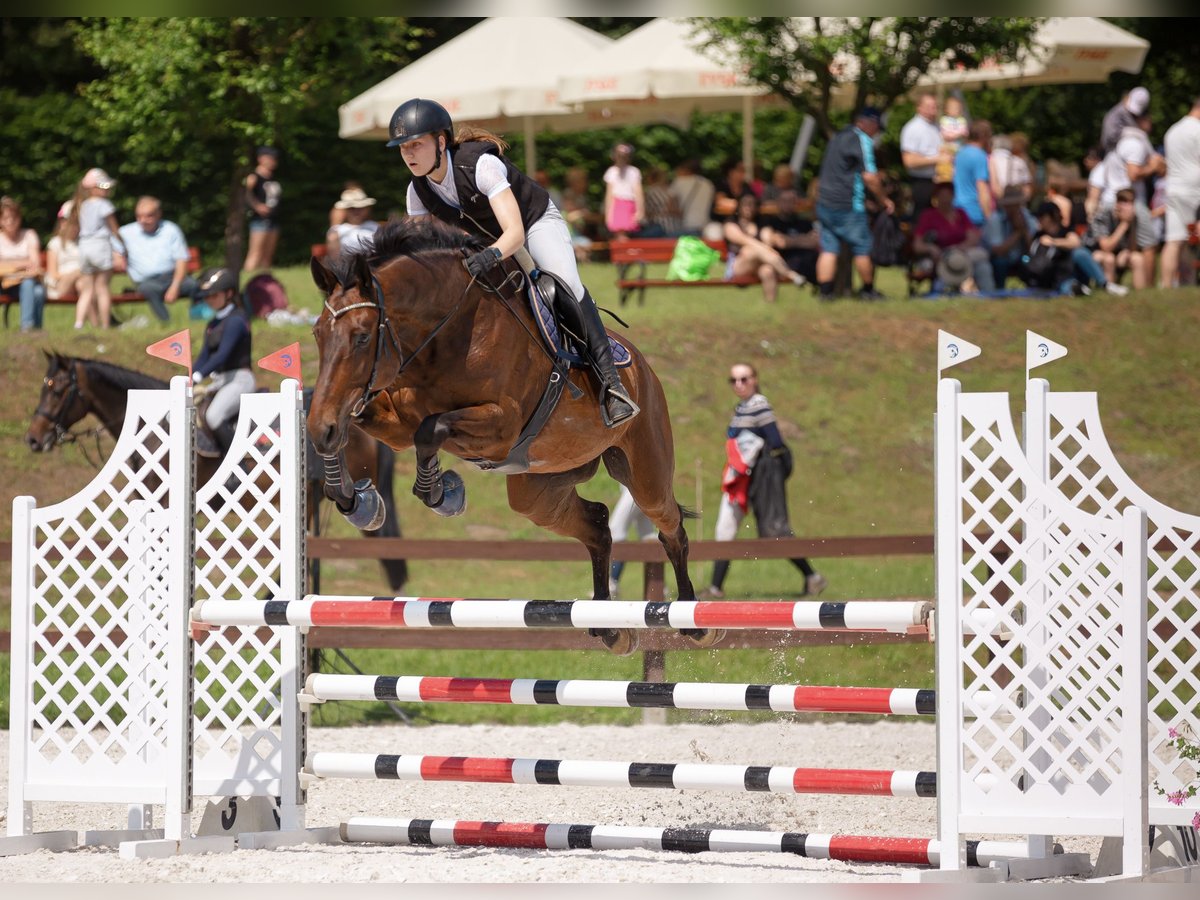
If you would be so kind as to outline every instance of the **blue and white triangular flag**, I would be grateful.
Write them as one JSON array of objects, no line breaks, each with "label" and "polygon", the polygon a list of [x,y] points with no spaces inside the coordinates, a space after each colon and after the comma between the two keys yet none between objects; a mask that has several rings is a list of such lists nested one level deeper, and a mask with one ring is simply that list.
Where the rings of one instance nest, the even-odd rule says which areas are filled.
[{"label": "blue and white triangular flag", "polygon": [[1037,367],[1061,358],[1067,355],[1067,348],[1036,333],[1027,330],[1027,345],[1026,358],[1027,380],[1029,371]]},{"label": "blue and white triangular flag", "polygon": [[938,335],[938,367],[939,377],[943,370],[979,356],[981,352],[980,347],[947,332],[939,330]]}]

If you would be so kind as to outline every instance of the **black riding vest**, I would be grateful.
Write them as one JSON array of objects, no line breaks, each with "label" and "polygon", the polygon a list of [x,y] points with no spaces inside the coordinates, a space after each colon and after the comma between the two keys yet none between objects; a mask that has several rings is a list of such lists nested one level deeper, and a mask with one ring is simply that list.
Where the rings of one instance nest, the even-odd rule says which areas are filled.
[{"label": "black riding vest", "polygon": [[549,192],[518,170],[491,142],[466,142],[453,149],[451,171],[462,208],[458,209],[448,203],[430,187],[426,176],[413,177],[413,184],[416,192],[425,207],[433,216],[481,238],[493,241],[500,236],[502,229],[493,212],[488,197],[480,192],[475,182],[476,165],[481,155],[487,152],[498,156],[505,166],[509,183],[517,201],[526,231],[544,215],[549,203]]},{"label": "black riding vest", "polygon": [[[240,369],[251,369],[251,337],[248,329],[243,338],[234,349],[229,358],[216,372],[234,371]],[[215,354],[220,345],[223,333],[228,323],[237,316],[245,324],[245,319],[236,310],[224,318],[219,320],[213,319],[207,324],[204,336],[204,346],[210,355]]]}]

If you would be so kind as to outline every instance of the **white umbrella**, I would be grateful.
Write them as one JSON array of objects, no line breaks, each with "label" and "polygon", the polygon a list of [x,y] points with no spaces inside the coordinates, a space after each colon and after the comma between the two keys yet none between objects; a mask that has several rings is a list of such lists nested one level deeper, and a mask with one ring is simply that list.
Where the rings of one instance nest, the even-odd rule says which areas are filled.
[{"label": "white umbrella", "polygon": [[427,97],[444,105],[456,123],[469,122],[502,131],[523,126],[526,138],[527,168],[536,167],[534,135],[538,125],[556,130],[577,130],[605,126],[601,114],[578,112],[560,102],[557,91],[558,77],[577,66],[583,65],[615,42],[604,35],[562,17],[495,17],[482,22],[339,107],[340,137],[384,140],[394,108],[412,97]]},{"label": "white umbrella", "polygon": [[719,62],[699,51],[690,24],[677,20],[660,17],[627,34],[591,60],[591,64],[582,64],[559,80],[559,99],[564,103],[577,105],[581,110],[608,110],[619,114],[633,116],[638,122],[686,123],[693,111],[743,111],[743,156],[747,161],[747,172],[752,171],[753,106],[774,101],[766,88],[749,81],[732,56]]},{"label": "white umbrella", "polygon": [[1002,64],[986,63],[975,69],[951,68],[943,63],[931,68],[931,72],[918,83],[923,86],[940,86],[973,89],[984,87],[1015,87],[1045,84],[1092,83],[1105,82],[1113,71],[1136,73],[1141,70],[1150,42],[1100,19],[1092,17],[1051,17],[1036,30],[1033,46],[1018,61]]}]

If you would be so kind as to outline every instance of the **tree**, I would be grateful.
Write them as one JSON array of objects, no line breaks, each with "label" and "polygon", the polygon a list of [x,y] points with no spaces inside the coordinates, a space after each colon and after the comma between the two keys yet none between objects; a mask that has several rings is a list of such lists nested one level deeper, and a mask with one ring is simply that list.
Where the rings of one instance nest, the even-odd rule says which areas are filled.
[{"label": "tree", "polygon": [[311,110],[322,109],[330,117],[353,85],[366,86],[407,58],[418,35],[404,19],[327,19],[279,18],[86,18],[80,27],[79,45],[105,73],[84,88],[84,96],[99,113],[96,124],[123,147],[122,170],[135,171],[143,182],[162,177],[215,213],[216,198],[224,197],[225,251],[227,265],[241,266],[244,198],[241,186],[257,144],[274,144],[283,148],[289,159],[303,161],[302,143],[291,143]]},{"label": "tree", "polygon": [[753,18],[692,18],[701,46],[714,55],[732,54],[745,67],[748,79],[765,86],[801,113],[811,114],[827,137],[836,130],[831,112],[837,104],[855,110],[870,101],[883,111],[911,90],[935,61],[975,68],[985,61],[1008,62],[1030,46],[1038,18],[930,17],[876,17],[854,18],[820,17]]}]

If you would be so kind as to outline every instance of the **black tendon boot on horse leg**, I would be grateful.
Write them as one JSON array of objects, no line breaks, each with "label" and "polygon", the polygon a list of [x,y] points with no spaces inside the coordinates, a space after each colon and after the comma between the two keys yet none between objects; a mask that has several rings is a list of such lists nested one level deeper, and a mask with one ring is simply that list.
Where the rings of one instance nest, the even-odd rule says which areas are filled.
[{"label": "black tendon boot on horse leg", "polygon": [[568,324],[587,345],[586,351],[601,386],[599,397],[602,419],[607,427],[612,428],[636,416],[641,411],[623,384],[613,361],[607,333],[593,299],[585,288],[583,297],[578,304],[572,304],[568,298],[560,304],[570,319]]}]

